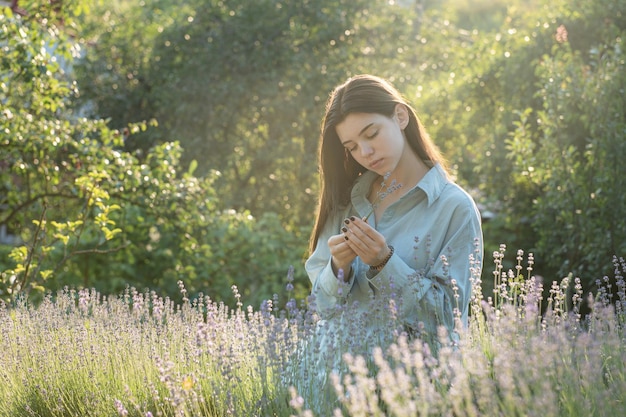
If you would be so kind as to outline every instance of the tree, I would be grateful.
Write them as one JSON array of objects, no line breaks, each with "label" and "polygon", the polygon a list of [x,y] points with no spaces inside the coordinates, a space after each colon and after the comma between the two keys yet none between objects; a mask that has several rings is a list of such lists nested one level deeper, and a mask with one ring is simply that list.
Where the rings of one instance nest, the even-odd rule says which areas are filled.
[{"label": "tree", "polygon": [[[621,47],[621,41],[626,33],[626,21],[612,18],[626,13],[626,2],[598,4],[589,2],[584,18],[577,13],[563,16],[554,32],[555,42],[549,55],[544,55],[535,69],[542,83],[538,85],[537,94],[542,100],[543,107],[536,111],[537,122],[522,129],[533,136],[514,135],[511,144],[516,145],[530,139],[536,150],[529,162],[537,167],[529,173],[529,181],[541,191],[533,208],[533,225],[538,233],[538,249],[552,255],[548,262],[563,275],[572,272],[585,278],[588,287],[593,287],[595,279],[611,273],[610,259],[614,256],[622,256],[626,251],[626,206],[623,191],[626,185],[623,175],[622,162],[626,155],[624,136],[626,132],[626,100],[623,93],[626,87],[625,56]],[[586,21],[591,16],[595,22],[603,20],[608,23],[600,30]],[[595,32],[596,37],[592,43],[587,37]],[[512,148],[513,156],[519,151]]]},{"label": "tree", "polygon": [[451,152],[459,161],[460,175],[498,209],[499,217],[484,227],[487,240],[495,251],[499,242],[535,252],[536,272],[546,276],[576,274],[582,278],[586,289],[592,290],[595,279],[609,272],[612,257],[623,255],[626,248],[622,189],[624,185],[619,170],[619,162],[624,156],[624,59],[621,44],[626,26],[626,2],[585,1],[574,6],[566,2],[539,3],[536,9],[510,6],[498,32],[467,31],[466,49],[456,51],[449,77],[448,89],[442,98],[434,94],[427,97],[429,113],[439,115],[435,136],[451,140]]},{"label": "tree", "polygon": [[[25,20],[8,13],[0,16],[0,42],[2,46],[0,96],[3,106],[0,122],[2,207],[0,225],[8,225],[21,239],[17,246],[1,247],[7,256],[1,268],[0,298],[9,299],[26,292],[34,301],[45,292],[65,286],[95,288],[105,293],[119,292],[128,285],[158,290],[175,297],[180,296],[177,281],[183,279],[190,295],[208,291],[216,299],[229,299],[231,285],[238,285],[251,302],[259,302],[280,289],[291,263],[299,262],[302,255],[297,245],[284,244],[290,237],[281,225],[268,216],[257,220],[247,213],[223,210],[213,186],[217,174],[209,173],[201,178],[195,177],[193,164],[185,171],[180,170],[181,146],[175,142],[166,142],[153,147],[139,157],[125,150],[125,140],[150,128],[151,123],[132,123],[123,131],[111,129],[105,120],[79,117],[69,109],[78,89],[59,66],[60,57],[70,60],[66,44],[55,26],[47,27],[40,22]],[[56,45],[53,56],[43,45]],[[224,266],[235,258],[237,262]]]},{"label": "tree", "polygon": [[[184,149],[182,164],[197,160],[199,176],[213,169],[222,173],[216,187],[225,205],[240,210],[245,209],[258,216],[262,213],[275,213],[294,231],[311,228],[316,192],[316,158],[320,122],[327,93],[349,75],[366,71],[389,75],[401,66],[416,28],[415,9],[368,0],[275,1],[191,1],[180,7],[175,1],[144,1],[142,7],[125,4],[106,6],[104,27],[94,23],[86,33],[86,55],[77,70],[85,102],[94,103],[94,113],[102,117],[111,117],[114,125],[155,117],[160,123],[159,133],[141,136],[130,147],[148,146],[170,136],[179,140]],[[412,70],[404,70],[407,75],[400,78],[402,82],[409,80]]]},{"label": "tree", "polygon": [[[82,184],[106,191],[108,230],[116,235],[101,244],[102,223],[79,239],[99,244],[80,248],[110,251],[107,257],[93,257],[71,270],[90,277],[114,258],[120,283],[135,279],[171,290],[183,264],[186,275],[226,292],[231,281],[243,282],[255,291],[278,283],[254,276],[258,268],[277,271],[277,256],[283,256],[300,264],[313,217],[317,184],[316,161],[319,124],[327,91],[350,75],[369,71],[391,79],[417,108],[428,130],[450,161],[457,180],[471,190],[478,202],[498,211],[498,217],[484,225],[488,254],[501,243],[535,252],[536,273],[551,276],[572,271],[584,276],[587,287],[610,263],[610,256],[624,252],[622,179],[618,176],[624,130],[623,73],[624,1],[585,0],[575,8],[565,1],[467,2],[463,0],[398,2],[326,0],[308,1],[192,1],[181,5],[170,0],[147,0],[139,4],[126,2],[100,3],[79,18],[80,27],[62,13],[62,21],[82,48],[82,57],[76,71],[78,88],[64,77],[45,75],[54,66],[39,56],[39,49],[12,39],[5,61],[4,102],[14,118],[4,120],[6,151],[13,177],[3,177],[8,197],[33,181],[43,159],[15,138],[32,134],[25,118],[43,122],[33,130],[35,137],[67,137],[76,140],[65,147],[68,157],[59,154],[51,159],[82,164],[71,182],[50,185],[81,196],[66,201],[89,201]],[[82,147],[97,160],[127,160],[135,179],[133,183],[114,167],[92,164],[86,171]],[[30,204],[35,210],[21,218],[10,216],[29,239],[39,234],[30,220],[42,218],[43,205]],[[236,268],[222,262],[238,253],[240,247],[248,262]],[[41,142],[42,155],[54,155],[63,147]],[[110,179],[123,182],[124,190],[136,190],[129,196],[112,187]],[[163,186],[171,196],[154,202],[141,196],[161,196]],[[28,176],[19,171],[18,160],[34,170]],[[160,126],[148,129],[143,121],[155,118]],[[215,275],[227,271],[229,278],[217,280]],[[79,110],[91,118],[78,120]],[[20,174],[20,188],[11,184]],[[35,104],[23,98],[36,97]]]}]

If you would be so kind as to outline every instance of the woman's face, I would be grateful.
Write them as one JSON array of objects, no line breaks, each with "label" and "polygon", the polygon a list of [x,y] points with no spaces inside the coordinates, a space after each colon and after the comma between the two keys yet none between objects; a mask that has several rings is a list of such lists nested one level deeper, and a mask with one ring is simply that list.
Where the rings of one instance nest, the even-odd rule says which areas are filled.
[{"label": "woman's face", "polygon": [[383,176],[387,173],[395,170],[405,154],[406,141],[403,130],[408,122],[408,114],[404,106],[398,105],[393,116],[389,117],[374,113],[351,113],[340,123],[336,127],[336,131],[342,144],[360,165]]}]

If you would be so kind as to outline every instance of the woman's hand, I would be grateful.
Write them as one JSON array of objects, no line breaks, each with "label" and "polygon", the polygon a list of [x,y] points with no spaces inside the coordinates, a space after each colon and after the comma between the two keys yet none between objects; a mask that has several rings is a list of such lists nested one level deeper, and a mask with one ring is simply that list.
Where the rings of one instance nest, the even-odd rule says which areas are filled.
[{"label": "woman's hand", "polygon": [[332,258],[333,273],[337,276],[340,269],[343,270],[344,281],[347,281],[351,271],[351,263],[357,256],[346,240],[343,234],[340,234],[329,237],[328,244]]},{"label": "woman's hand", "polygon": [[360,257],[363,262],[371,266],[378,265],[384,261],[390,250],[383,235],[376,231],[373,227],[363,220],[355,217],[352,217],[344,221],[345,224],[342,230],[344,238],[350,248],[356,255]]}]

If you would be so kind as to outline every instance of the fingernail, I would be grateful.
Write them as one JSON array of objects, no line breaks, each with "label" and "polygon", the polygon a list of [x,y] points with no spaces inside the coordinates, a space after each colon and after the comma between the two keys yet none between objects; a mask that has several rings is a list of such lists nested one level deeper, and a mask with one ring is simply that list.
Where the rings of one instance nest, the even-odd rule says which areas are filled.
[{"label": "fingernail", "polygon": [[349,224],[350,222],[350,220],[349,219],[345,219],[344,222],[345,224]]},{"label": "fingernail", "polygon": [[355,221],[356,220],[354,216],[351,216],[350,219],[351,221]]},{"label": "fingernail", "polygon": [[346,241],[349,240],[348,236],[344,236],[344,237]]},{"label": "fingernail", "polygon": [[344,232],[344,233],[348,231],[349,230],[345,227],[342,227],[342,232]]}]

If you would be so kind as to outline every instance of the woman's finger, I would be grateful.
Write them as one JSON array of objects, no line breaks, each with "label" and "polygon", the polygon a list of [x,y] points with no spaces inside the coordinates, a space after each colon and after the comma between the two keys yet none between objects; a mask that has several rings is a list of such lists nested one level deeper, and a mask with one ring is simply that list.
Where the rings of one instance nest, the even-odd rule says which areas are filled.
[{"label": "woman's finger", "polygon": [[367,237],[373,241],[380,240],[384,240],[384,237],[375,229],[371,225],[365,221],[359,218],[354,217],[353,220],[351,217],[351,225],[355,226],[367,236]]},{"label": "woman's finger", "polygon": [[350,221],[342,229],[343,234],[348,244],[356,254],[365,263],[370,265],[379,263],[378,261],[383,257],[387,250],[387,244],[385,238],[379,233],[373,229],[368,225],[364,226],[365,222],[361,221],[361,224],[357,224],[357,221]]},{"label": "woman's finger", "polygon": [[356,254],[346,239],[344,235],[335,235],[330,238],[328,242],[331,255],[337,258],[344,258],[348,259],[356,257]]},{"label": "woman's finger", "polygon": [[371,247],[385,246],[385,237],[368,224],[362,220],[357,218],[351,218],[349,222],[342,229],[343,234],[348,237],[349,240],[354,240],[362,245],[364,247],[362,248]]}]

